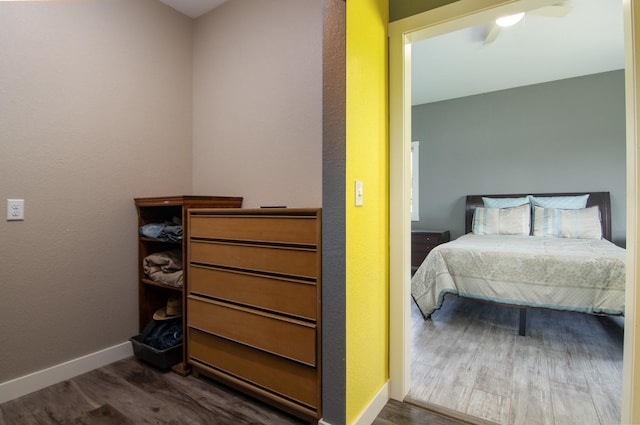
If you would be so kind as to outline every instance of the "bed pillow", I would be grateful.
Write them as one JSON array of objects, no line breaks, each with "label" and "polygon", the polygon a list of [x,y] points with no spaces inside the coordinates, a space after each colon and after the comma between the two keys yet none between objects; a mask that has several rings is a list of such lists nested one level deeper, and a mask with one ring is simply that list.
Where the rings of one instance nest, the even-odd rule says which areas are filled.
[{"label": "bed pillow", "polygon": [[541,197],[537,197],[532,195],[528,196],[532,206],[537,206],[545,208],[560,209],[582,209],[586,208],[587,201],[589,197],[589,193],[584,195],[574,196],[563,196]]},{"label": "bed pillow", "polygon": [[519,206],[530,203],[529,197],[525,196],[526,197],[512,198],[496,198],[482,197],[483,202],[485,208],[507,208]]},{"label": "bed pillow", "polygon": [[483,235],[530,235],[530,207],[528,203],[526,204],[509,208],[487,208],[477,207],[474,213],[472,230],[474,234]]},{"label": "bed pillow", "polygon": [[602,239],[602,231],[600,213],[598,206],[580,209],[557,209],[545,208],[534,206],[533,223],[533,235],[538,236],[568,238],[589,239]]}]

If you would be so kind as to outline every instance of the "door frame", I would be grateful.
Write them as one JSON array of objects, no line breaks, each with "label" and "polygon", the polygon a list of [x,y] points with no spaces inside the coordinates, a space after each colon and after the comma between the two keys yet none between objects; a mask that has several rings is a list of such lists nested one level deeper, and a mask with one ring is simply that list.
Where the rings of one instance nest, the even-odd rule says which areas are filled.
[{"label": "door frame", "polygon": [[[408,394],[410,387],[411,336],[410,331],[410,245],[411,225],[410,206],[411,86],[411,42],[443,34],[496,18],[502,15],[557,3],[557,0],[460,0],[448,5],[389,23],[389,125],[390,130],[389,153],[390,168],[389,241],[390,245],[389,260],[389,318],[389,397],[401,401]],[[621,0],[623,5],[625,45],[626,141],[627,186],[626,229],[627,262],[624,347],[622,402],[622,423],[632,423],[640,420],[640,402],[635,403],[640,397],[640,350],[635,347],[636,341],[640,341],[640,327],[635,326],[639,292],[636,287],[638,242],[637,233],[638,225],[637,204],[639,197],[637,191],[640,181],[637,167],[639,155],[637,148],[637,131],[640,109],[638,94],[638,83],[640,79],[640,70],[636,63],[636,46],[640,46],[640,7],[634,7],[634,0]]]}]

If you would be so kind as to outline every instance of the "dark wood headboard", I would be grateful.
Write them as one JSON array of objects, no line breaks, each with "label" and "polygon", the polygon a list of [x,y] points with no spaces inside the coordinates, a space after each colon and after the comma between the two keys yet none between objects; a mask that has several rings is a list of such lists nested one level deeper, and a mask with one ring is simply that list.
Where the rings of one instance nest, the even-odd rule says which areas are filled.
[{"label": "dark wood headboard", "polygon": [[611,241],[611,217],[610,192],[578,192],[576,193],[539,193],[517,194],[501,194],[479,195],[469,195],[466,197],[465,218],[465,233],[470,233],[472,230],[472,224],[473,216],[476,207],[484,207],[482,197],[501,198],[516,198],[531,195],[538,197],[563,196],[576,196],[583,195],[588,193],[589,195],[587,203],[587,207],[595,206],[599,206],[601,216],[602,232],[603,238]]}]

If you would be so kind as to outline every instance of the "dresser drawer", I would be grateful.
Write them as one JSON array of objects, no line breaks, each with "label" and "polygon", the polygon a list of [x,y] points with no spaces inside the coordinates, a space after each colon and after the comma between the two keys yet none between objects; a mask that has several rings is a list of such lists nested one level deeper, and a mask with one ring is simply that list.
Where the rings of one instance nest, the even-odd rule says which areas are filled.
[{"label": "dresser drawer", "polygon": [[423,234],[418,236],[418,240],[422,243],[424,243],[428,245],[434,245],[440,243],[441,239],[442,239],[440,235],[427,234]]},{"label": "dresser drawer", "polygon": [[314,245],[318,244],[318,221],[313,217],[301,216],[297,217],[287,216],[251,216],[217,215],[213,216],[201,215],[195,215],[191,217],[190,226],[191,237],[236,240],[255,241],[277,243]]},{"label": "dresser drawer", "polygon": [[200,362],[271,391],[277,394],[314,408],[318,408],[318,372],[316,368],[298,363],[217,337],[195,329],[188,329],[188,354],[191,364],[198,365],[194,361]]},{"label": "dresser drawer", "polygon": [[307,319],[316,320],[317,314],[318,293],[316,284],[261,275],[194,265],[189,268],[189,290],[191,294],[202,295],[286,314],[297,316]]},{"label": "dresser drawer", "polygon": [[411,266],[415,268],[419,267],[431,250],[438,245],[450,241],[450,231],[412,231],[411,238]]},{"label": "dresser drawer", "polygon": [[196,241],[192,240],[189,246],[190,262],[246,269],[254,271],[283,274],[316,279],[319,270],[318,257],[316,250],[243,244],[234,244],[211,241]]},{"label": "dresser drawer", "polygon": [[411,266],[419,266],[424,260],[431,250],[439,244],[435,244],[413,243],[412,241],[411,258]]},{"label": "dresser drawer", "polygon": [[433,246],[449,241],[449,231],[444,231],[442,232],[412,232],[412,244],[416,244],[431,245]]},{"label": "dresser drawer", "polygon": [[313,366],[316,366],[316,328],[314,324],[258,311],[212,300],[203,299],[193,295],[189,295],[187,301],[187,322],[188,327],[194,328],[232,340]]}]

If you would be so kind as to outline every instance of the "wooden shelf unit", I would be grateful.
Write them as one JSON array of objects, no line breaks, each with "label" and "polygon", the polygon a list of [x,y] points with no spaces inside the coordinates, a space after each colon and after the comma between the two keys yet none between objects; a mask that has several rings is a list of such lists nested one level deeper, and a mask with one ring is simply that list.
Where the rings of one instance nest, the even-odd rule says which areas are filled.
[{"label": "wooden shelf unit", "polygon": [[[187,209],[197,207],[228,208],[239,208],[242,204],[242,197],[190,196],[169,196],[165,197],[156,197],[134,198],[138,216],[138,315],[140,332],[152,318],[155,311],[166,305],[167,298],[172,294],[184,294],[184,284],[188,267],[186,267],[187,252],[186,235],[188,230],[187,223]],[[175,249],[182,251],[183,281],[183,286],[178,288],[151,280],[144,274],[143,261],[146,256],[155,253]],[[175,217],[182,219],[183,237],[182,241],[172,242],[165,242],[143,236],[139,232],[140,227],[146,224],[170,222]],[[171,370],[184,376],[190,372],[186,360],[186,344],[183,344],[183,351],[182,362],[174,366]],[[186,309],[184,295],[183,300],[183,340],[186,335]]]},{"label": "wooden shelf unit", "polygon": [[312,423],[317,423],[321,414],[321,209],[264,208],[260,209],[189,209],[187,304],[187,358],[196,376],[200,373],[234,387]]}]

